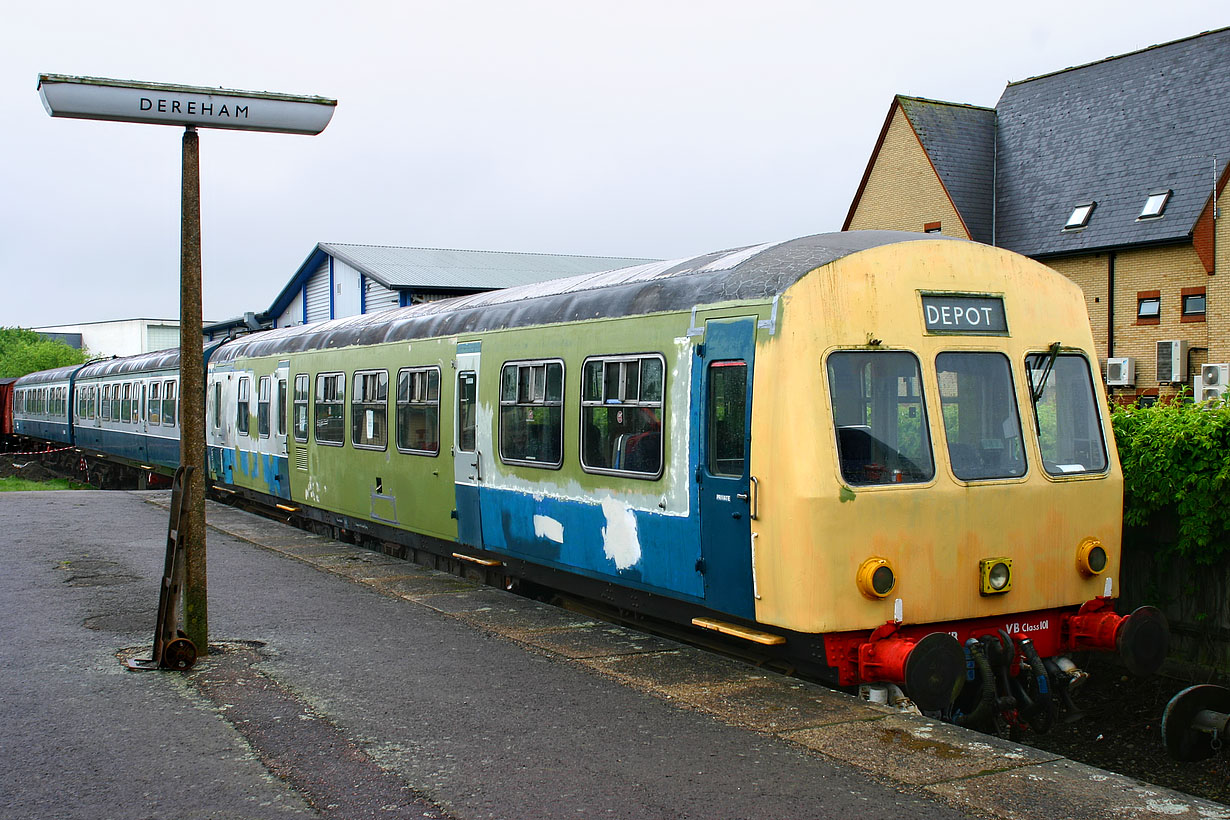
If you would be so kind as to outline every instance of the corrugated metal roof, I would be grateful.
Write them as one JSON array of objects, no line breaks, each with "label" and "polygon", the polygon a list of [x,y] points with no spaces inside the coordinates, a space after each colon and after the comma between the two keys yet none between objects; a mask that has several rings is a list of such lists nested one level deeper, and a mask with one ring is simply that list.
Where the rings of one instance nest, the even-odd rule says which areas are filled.
[{"label": "corrugated metal roof", "polygon": [[524,285],[572,275],[637,265],[657,260],[638,258],[604,257],[383,246],[337,243],[319,243],[321,249],[364,273],[389,288],[418,288],[467,290],[500,288]]},{"label": "corrugated metal roof", "polygon": [[715,252],[688,259],[651,263],[512,288],[490,291],[398,309],[301,326],[270,330],[226,343],[214,355],[211,361],[224,362],[240,356],[263,356],[497,330],[507,328],[682,310],[739,299],[771,299],[808,272],[852,253],[883,245],[909,241],[960,241],[934,235],[892,231],[854,231],[816,235],[788,241]]},{"label": "corrugated metal roof", "polygon": [[973,239],[985,243],[992,243],[995,119],[996,115],[993,109],[898,95],[898,100]]},{"label": "corrugated metal roof", "polygon": [[[1217,155],[1216,177],[1220,180],[1230,155],[1230,29],[1224,29],[1008,85],[998,103],[997,244],[1033,257],[1187,239],[1211,194],[1214,174],[1213,155]],[[1174,191],[1162,218],[1137,221],[1150,191],[1169,188]],[[1086,229],[1064,232],[1062,228],[1077,203],[1098,202]]]}]

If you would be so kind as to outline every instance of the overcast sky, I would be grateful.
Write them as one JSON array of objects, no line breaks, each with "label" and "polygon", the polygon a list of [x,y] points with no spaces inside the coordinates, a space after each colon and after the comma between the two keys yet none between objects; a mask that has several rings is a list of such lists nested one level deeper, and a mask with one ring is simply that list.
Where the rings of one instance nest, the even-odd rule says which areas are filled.
[{"label": "overcast sky", "polygon": [[328,96],[339,100],[331,125],[317,137],[201,130],[204,317],[217,320],[266,309],[318,241],[553,253],[668,258],[839,229],[895,92],[993,107],[1006,83],[1229,25],[1226,2],[853,2],[831,3],[776,0],[593,3],[580,0],[465,2],[128,2],[7,3],[0,23],[0,326],[34,326],[128,318],[178,317],[180,128],[49,118],[35,90],[41,72]]}]

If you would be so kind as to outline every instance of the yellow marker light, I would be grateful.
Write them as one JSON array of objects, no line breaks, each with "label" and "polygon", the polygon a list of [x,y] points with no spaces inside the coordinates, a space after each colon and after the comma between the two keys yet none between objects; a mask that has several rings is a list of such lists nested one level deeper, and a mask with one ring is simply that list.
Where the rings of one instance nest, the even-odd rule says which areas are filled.
[{"label": "yellow marker light", "polygon": [[1107,553],[1100,540],[1093,538],[1087,538],[1079,545],[1077,553],[1077,567],[1080,573],[1088,577],[1092,577],[1102,573],[1106,568],[1108,561]]},{"label": "yellow marker light", "polygon": [[980,593],[985,596],[1005,593],[1011,589],[1012,572],[1011,568],[1012,562],[1010,558],[990,558],[981,560],[979,565],[981,584]]},{"label": "yellow marker light", "polygon": [[862,594],[873,600],[885,598],[895,589],[896,583],[895,572],[887,559],[873,557],[864,561],[859,567],[856,578],[857,586]]}]

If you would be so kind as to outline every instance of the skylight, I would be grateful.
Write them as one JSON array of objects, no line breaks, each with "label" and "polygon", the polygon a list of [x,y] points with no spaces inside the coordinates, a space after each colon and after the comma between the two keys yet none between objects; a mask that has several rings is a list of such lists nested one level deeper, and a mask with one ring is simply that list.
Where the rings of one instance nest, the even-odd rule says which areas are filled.
[{"label": "skylight", "polygon": [[1096,202],[1086,202],[1075,206],[1063,230],[1073,230],[1083,228],[1087,225],[1091,215],[1096,206]]},{"label": "skylight", "polygon": [[1147,198],[1145,205],[1137,219],[1139,220],[1157,218],[1162,216],[1172,191],[1168,189],[1150,192]]}]

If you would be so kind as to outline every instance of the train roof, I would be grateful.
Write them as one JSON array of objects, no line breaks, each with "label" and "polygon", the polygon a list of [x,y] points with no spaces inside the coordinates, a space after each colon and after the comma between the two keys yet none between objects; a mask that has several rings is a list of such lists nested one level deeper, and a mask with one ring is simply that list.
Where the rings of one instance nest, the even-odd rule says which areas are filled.
[{"label": "train roof", "polygon": [[[79,379],[141,374],[151,372],[178,369],[180,358],[180,349],[176,347],[124,357],[107,359],[87,364],[78,375]],[[220,341],[206,343],[203,350],[205,356],[222,344]]]},{"label": "train roof", "polygon": [[600,318],[613,318],[690,309],[696,306],[739,300],[772,298],[814,269],[863,250],[908,241],[951,239],[937,235],[894,231],[846,231],[714,252],[687,259],[664,261],[575,276],[313,324],[271,330],[226,343],[212,358],[216,363],[244,356],[256,357],[436,337]]},{"label": "train roof", "polygon": [[16,387],[25,387],[69,380],[75,371],[82,369],[82,364],[73,365],[60,367],[28,374],[20,377],[16,381]]}]

